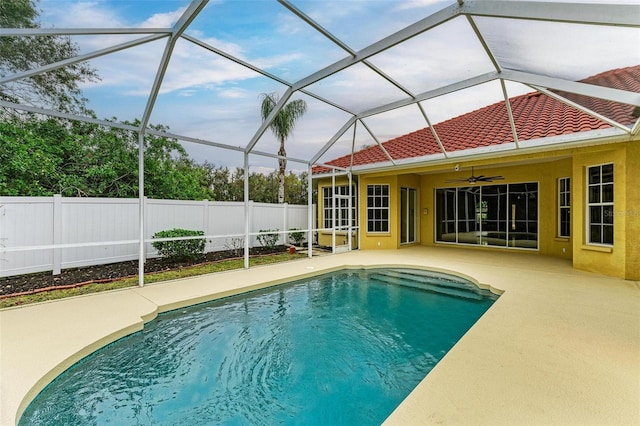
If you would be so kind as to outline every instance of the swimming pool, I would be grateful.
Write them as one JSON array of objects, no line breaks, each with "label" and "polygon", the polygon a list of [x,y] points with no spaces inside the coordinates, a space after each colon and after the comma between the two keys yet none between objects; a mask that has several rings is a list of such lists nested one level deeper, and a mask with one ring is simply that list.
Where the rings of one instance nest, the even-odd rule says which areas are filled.
[{"label": "swimming pool", "polygon": [[47,386],[24,412],[19,424],[199,424],[380,424],[495,300],[496,296],[460,278],[417,270],[399,269],[373,269],[333,273],[163,314],[139,332],[115,342],[80,361]]}]

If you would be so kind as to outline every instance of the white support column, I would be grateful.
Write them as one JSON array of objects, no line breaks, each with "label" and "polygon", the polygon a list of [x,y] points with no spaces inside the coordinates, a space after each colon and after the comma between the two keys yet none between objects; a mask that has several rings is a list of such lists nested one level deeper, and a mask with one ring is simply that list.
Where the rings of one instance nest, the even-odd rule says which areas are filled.
[{"label": "white support column", "polygon": [[308,258],[312,258],[312,250],[313,228],[313,220],[312,185],[312,166],[311,163],[308,167],[307,192],[308,200],[307,228],[308,230],[307,242],[308,250]]},{"label": "white support column", "polygon": [[[62,198],[60,194],[55,194],[53,197],[53,244],[56,245],[62,244],[62,232],[63,220],[62,213],[63,215]],[[61,259],[62,249],[58,248],[53,248],[53,275],[57,275],[61,274]]]},{"label": "white support column", "polygon": [[247,269],[249,268],[249,262],[250,236],[250,224],[252,213],[249,209],[254,207],[249,205],[249,165],[248,154],[246,151],[244,154],[244,207],[245,221],[244,262],[244,268]]},{"label": "white support column", "polygon": [[358,230],[357,233],[357,246],[359,251],[362,246],[361,243],[361,236],[363,232],[363,225],[360,220],[360,217],[365,217],[365,227],[366,225],[366,215],[361,215],[362,209],[362,202],[360,194],[360,180],[358,176],[357,181],[357,196],[356,200],[357,204],[357,211],[360,216],[357,219]]},{"label": "white support column", "polygon": [[336,243],[336,223],[335,188],[335,169],[332,169],[332,181],[331,196],[332,222],[331,220],[332,228],[332,253],[335,254],[336,250],[335,251]]},{"label": "white support column", "polygon": [[347,231],[348,247],[348,251],[352,251],[352,193],[352,175],[350,171],[348,174],[348,213],[348,226]]},{"label": "white support column", "polygon": [[139,171],[138,175],[139,183],[138,189],[139,193],[139,250],[138,273],[138,284],[140,287],[144,286],[144,274],[145,252],[145,215],[144,172],[144,132],[142,129],[138,134],[138,138],[139,148],[138,152],[139,160]]}]

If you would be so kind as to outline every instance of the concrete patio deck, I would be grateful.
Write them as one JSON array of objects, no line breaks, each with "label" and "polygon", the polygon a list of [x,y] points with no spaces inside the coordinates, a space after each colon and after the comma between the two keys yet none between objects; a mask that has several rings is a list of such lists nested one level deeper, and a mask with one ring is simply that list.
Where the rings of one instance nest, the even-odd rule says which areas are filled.
[{"label": "concrete patio deck", "polygon": [[504,294],[438,364],[386,421],[385,425],[462,424],[482,425],[515,424],[640,425],[640,284],[574,270],[568,261],[521,252],[507,253],[444,247],[408,247],[391,251],[359,251],[223,273],[79,297],[0,311],[0,421],[2,425],[14,425],[25,408],[43,387],[73,363],[100,347],[141,328],[161,312],[229,295],[346,267],[410,266],[449,271],[469,278]]}]

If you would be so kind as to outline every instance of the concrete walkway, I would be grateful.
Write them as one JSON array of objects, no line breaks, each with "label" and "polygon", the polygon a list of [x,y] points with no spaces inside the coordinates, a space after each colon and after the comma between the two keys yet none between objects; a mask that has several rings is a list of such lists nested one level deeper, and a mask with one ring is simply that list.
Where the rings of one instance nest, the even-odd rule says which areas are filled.
[{"label": "concrete walkway", "polygon": [[79,297],[0,311],[0,423],[13,426],[25,408],[43,387],[73,363],[100,347],[141,328],[160,312],[344,267],[413,266],[454,272],[504,294],[438,364],[386,421],[386,425],[458,424],[488,425],[513,424],[640,425],[640,284],[573,270],[569,262],[528,253],[504,253],[443,247],[413,247],[390,251],[360,251],[229,272]]}]

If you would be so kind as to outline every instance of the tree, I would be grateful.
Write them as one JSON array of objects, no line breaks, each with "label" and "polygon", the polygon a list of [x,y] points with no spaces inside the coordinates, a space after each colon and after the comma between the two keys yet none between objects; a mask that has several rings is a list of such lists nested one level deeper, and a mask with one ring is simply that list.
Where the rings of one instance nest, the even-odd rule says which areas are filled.
[{"label": "tree", "polygon": [[[0,121],[0,195],[23,196],[49,196],[55,194],[66,196],[110,197],[138,197],[138,140],[136,132],[79,122],[69,122],[52,118],[41,120],[31,116]],[[177,140],[145,134],[145,194],[152,198],[177,199],[216,199],[208,184],[207,170],[192,161]],[[164,126],[150,126],[158,130],[164,130]],[[128,124],[139,126],[138,120]]]},{"label": "tree", "polygon": [[[98,80],[96,70],[84,63],[79,63],[8,83],[0,86],[0,100],[52,108],[65,112],[92,113],[85,109],[86,101],[79,87],[80,82]],[[14,36],[12,37],[0,37],[0,78],[17,73],[30,70],[76,56],[80,49],[66,36]],[[41,25],[37,21],[39,14],[35,0],[0,0],[0,28],[37,28]]]},{"label": "tree", "polygon": [[[280,109],[269,126],[272,132],[280,142],[280,147],[278,153],[280,157],[278,161],[279,165],[278,172],[278,203],[284,203],[285,197],[285,187],[286,159],[285,140],[289,137],[293,130],[296,122],[306,111],[306,101],[298,99],[290,102]],[[271,114],[280,99],[277,93],[263,94],[262,95],[261,113],[263,121]]]}]

